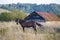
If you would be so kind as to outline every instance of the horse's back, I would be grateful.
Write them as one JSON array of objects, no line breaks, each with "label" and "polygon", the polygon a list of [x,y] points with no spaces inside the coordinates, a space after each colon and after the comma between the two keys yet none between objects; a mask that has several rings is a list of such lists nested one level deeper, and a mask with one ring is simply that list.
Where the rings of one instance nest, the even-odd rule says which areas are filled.
[{"label": "horse's back", "polygon": [[26,22],[22,23],[24,27],[25,25],[26,27],[29,26],[29,27],[34,25],[30,22]]}]

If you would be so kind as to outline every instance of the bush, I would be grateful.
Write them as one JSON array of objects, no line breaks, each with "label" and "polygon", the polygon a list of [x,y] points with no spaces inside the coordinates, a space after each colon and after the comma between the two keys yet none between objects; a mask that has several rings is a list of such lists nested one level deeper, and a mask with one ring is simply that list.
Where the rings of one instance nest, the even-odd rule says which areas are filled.
[{"label": "bush", "polygon": [[14,13],[14,17],[17,18],[22,19],[22,20],[27,16],[26,11],[22,10],[17,10],[15,9],[11,11]]},{"label": "bush", "polygon": [[23,20],[27,15],[26,14],[26,12],[18,10],[15,10],[10,13],[8,12],[4,12],[0,14],[0,21],[7,21],[16,20],[14,19],[18,18]]},{"label": "bush", "polygon": [[11,15],[13,14],[6,12],[4,12],[0,14],[0,21],[11,21],[13,16]]}]

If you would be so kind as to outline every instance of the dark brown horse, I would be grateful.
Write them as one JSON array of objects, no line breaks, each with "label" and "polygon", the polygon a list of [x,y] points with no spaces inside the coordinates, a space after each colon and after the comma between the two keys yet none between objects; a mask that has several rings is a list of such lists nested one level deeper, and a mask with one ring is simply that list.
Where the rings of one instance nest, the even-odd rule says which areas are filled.
[{"label": "dark brown horse", "polygon": [[36,28],[36,24],[41,27],[43,25],[36,23],[38,22],[33,21],[25,22],[27,21],[16,18],[18,19],[15,20],[18,25],[18,23],[22,25],[21,26],[23,29],[24,32],[25,30],[24,31],[25,27],[28,28],[32,27],[35,31],[36,32],[37,31]]}]

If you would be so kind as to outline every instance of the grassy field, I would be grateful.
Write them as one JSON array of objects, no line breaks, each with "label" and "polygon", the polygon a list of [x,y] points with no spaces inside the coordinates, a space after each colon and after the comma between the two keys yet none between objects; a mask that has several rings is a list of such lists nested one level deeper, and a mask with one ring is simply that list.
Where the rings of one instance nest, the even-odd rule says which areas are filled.
[{"label": "grassy field", "polygon": [[60,33],[58,32],[57,31],[58,28],[60,28],[60,22],[57,21],[57,22],[52,21],[54,22],[49,22],[41,23],[43,26],[42,25],[43,29],[43,30],[37,26],[36,29],[37,27],[37,34],[35,34],[34,30],[31,28],[25,28],[25,32],[24,33],[21,27],[21,25],[17,25],[15,22],[11,21],[12,22],[0,22],[0,40],[60,40]]}]

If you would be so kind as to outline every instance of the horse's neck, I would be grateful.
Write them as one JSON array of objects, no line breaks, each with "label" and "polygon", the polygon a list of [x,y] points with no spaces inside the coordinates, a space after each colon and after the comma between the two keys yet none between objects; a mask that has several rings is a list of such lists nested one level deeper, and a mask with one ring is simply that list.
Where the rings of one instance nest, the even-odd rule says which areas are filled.
[{"label": "horse's neck", "polygon": [[20,25],[21,24],[25,22],[24,20],[19,20]]},{"label": "horse's neck", "polygon": [[18,22],[22,25],[20,26],[25,26],[25,22],[23,21]]}]

